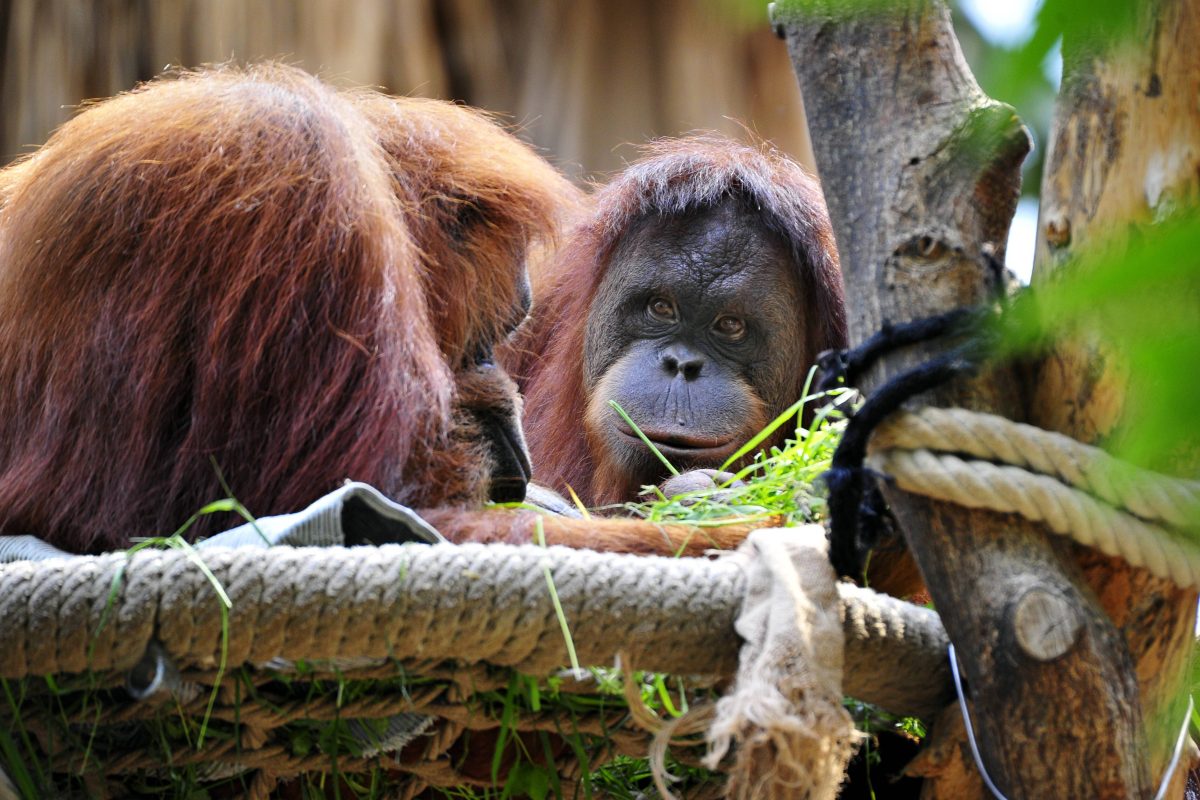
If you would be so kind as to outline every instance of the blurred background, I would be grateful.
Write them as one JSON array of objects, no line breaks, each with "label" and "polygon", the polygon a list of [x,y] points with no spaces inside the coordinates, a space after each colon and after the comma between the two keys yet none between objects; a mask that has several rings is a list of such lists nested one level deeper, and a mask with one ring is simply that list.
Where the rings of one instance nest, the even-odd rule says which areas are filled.
[{"label": "blurred background", "polygon": [[566,172],[580,179],[617,169],[635,153],[627,144],[698,128],[740,133],[739,120],[811,166],[804,116],[784,44],[773,36],[766,22],[766,3],[723,0],[311,0],[0,0],[0,84],[4,110],[0,154],[4,161],[41,143],[82,99],[108,96],[156,75],[168,66],[278,57],[338,83],[379,86],[390,93],[452,99],[498,112]]},{"label": "blurred background", "polygon": [[[636,157],[636,143],[698,129],[718,130],[744,138],[748,129],[813,169],[802,102],[784,45],[769,29],[765,0],[0,0],[0,165],[35,148],[85,100],[113,95],[174,66],[277,58],[299,65],[336,83],[377,86],[389,92],[451,99],[495,111],[566,173],[578,180],[601,178]],[[1050,64],[1044,81],[1004,82],[1004,64],[1032,29],[1037,0],[959,0],[954,12],[963,48],[985,91],[1016,105],[1040,144],[1047,128],[1057,79]],[[1010,248],[1010,266],[1027,280],[1032,257],[1041,146],[1027,164],[1026,190],[1031,196],[1019,211]]]}]

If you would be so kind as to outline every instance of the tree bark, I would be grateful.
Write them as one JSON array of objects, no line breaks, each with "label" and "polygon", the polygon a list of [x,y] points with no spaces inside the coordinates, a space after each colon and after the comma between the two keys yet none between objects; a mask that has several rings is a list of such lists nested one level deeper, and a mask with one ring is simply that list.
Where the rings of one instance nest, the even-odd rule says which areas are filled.
[{"label": "tree bark", "polygon": [[[837,239],[850,310],[852,342],[861,342],[886,322],[901,322],[958,307],[991,303],[1003,292],[1002,250],[1019,191],[1019,166],[1029,148],[1028,136],[1011,109],[988,99],[979,89],[962,57],[943,4],[910,0],[891,4],[777,3],[775,19],[785,33],[806,105],[816,158]],[[1101,608],[1066,543],[1021,519],[934,502],[884,487],[957,651],[969,684],[979,747],[992,778],[1007,797],[1144,797],[1151,793],[1133,664],[1121,636]],[[917,398],[919,404],[955,405],[1023,419],[1025,406],[1016,372],[1001,368]],[[1031,647],[1021,627],[1031,607],[1061,616],[1050,621],[1072,632],[1065,645]],[[890,356],[863,387],[867,389],[947,348],[943,341]]]},{"label": "tree bark", "polygon": [[[1200,6],[1187,0],[1138,3],[1136,23],[1118,40],[1064,41],[1064,79],[1048,149],[1042,191],[1035,284],[1049,284],[1062,275],[1086,266],[1079,258],[1102,248],[1125,247],[1133,230],[1152,237],[1153,222],[1195,202],[1200,190],[1200,63]],[[1188,668],[1194,633],[1197,594],[1081,547],[1077,554],[1091,584],[1124,637],[1135,664],[1149,746],[1149,774],[1159,782],[1187,710]],[[1122,421],[1135,410],[1126,408],[1124,355],[1116,344],[1080,337],[1060,346],[1043,362],[1031,408],[1034,423],[1090,443],[1119,437]],[[1167,797],[1182,797],[1186,762],[1175,774]],[[1200,463],[1178,465],[1193,478]]]}]

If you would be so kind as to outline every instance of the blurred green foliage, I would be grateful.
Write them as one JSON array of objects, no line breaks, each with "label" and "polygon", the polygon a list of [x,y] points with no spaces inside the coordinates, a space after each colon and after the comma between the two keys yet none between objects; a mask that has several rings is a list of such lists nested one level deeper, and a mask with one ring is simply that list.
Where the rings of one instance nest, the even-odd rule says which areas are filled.
[{"label": "blurred green foliage", "polygon": [[[1108,240],[1075,243],[1080,256],[1051,281],[1040,282],[1032,297],[1018,303],[1006,326],[1005,347],[1029,354],[1066,335],[1101,343],[1120,358],[1119,368],[1128,372],[1124,422],[1105,445],[1118,456],[1147,467],[1192,477],[1200,470],[1200,214],[1195,206],[1163,201],[1143,219],[1131,220],[1127,229],[1110,231]],[[991,95],[1014,105],[1042,142],[1051,119],[1042,116],[1047,101],[1053,98],[1045,64],[1059,46],[1062,50],[1064,83],[1085,69],[1087,60],[1121,47],[1150,47],[1140,37],[1137,18],[1141,5],[1133,0],[1043,0],[1027,41],[1012,49],[996,48],[971,63],[984,89]],[[1026,191],[1036,193],[1041,176],[1026,175]],[[1185,184],[1195,176],[1178,176]]]},{"label": "blurred green foliage", "polygon": [[1138,226],[1109,242],[1091,242],[1086,256],[1049,282],[1043,283],[1013,306],[1005,321],[1002,345],[1010,354],[1036,354],[1057,339],[1073,336],[1103,343],[1119,356],[1119,369],[1127,371],[1124,423],[1107,444],[1117,456],[1149,468],[1195,478],[1200,464],[1200,216],[1194,206],[1178,210],[1170,219]]}]

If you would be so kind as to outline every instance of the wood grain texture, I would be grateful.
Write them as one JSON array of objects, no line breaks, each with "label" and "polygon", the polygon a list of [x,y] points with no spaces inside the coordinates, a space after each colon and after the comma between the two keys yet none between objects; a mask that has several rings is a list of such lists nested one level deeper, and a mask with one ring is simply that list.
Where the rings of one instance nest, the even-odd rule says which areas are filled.
[{"label": "wood grain texture", "polygon": [[[860,342],[886,322],[900,322],[962,306],[991,303],[1003,290],[1003,245],[1019,191],[1019,165],[1029,149],[1028,136],[1011,109],[988,98],[980,91],[963,59],[943,4],[913,0],[881,10],[835,13],[828,4],[781,3],[776,18],[783,25],[808,112],[811,135],[845,275],[852,342]],[[945,505],[884,488],[963,663],[983,758],[996,784],[1010,797],[1143,797],[1150,791],[1133,666],[1122,637],[1104,612],[1065,543],[1050,541],[1042,529],[1021,519]],[[1077,608],[1081,627],[1076,643],[1059,658],[1043,661],[1022,651],[1017,640],[1017,600],[1031,591],[1044,592]],[[918,398],[918,404],[956,405],[1022,419],[1026,408],[1019,374],[999,369]],[[948,347],[940,342],[890,356],[864,388],[869,392],[882,381]],[[949,796],[932,782],[931,796]]]},{"label": "wood grain texture", "polygon": [[[1064,42],[1064,80],[1050,137],[1043,182],[1034,285],[1047,285],[1086,266],[1080,258],[1103,248],[1125,249],[1132,237],[1153,236],[1153,224],[1200,198],[1200,47],[1200,4],[1187,0],[1137,4],[1137,19],[1126,39]],[[1187,708],[1188,665],[1193,641],[1197,594],[1102,555],[1078,547],[1078,557],[1101,602],[1123,636],[1134,661],[1149,744],[1149,773],[1159,782]],[[1126,406],[1127,357],[1118,344],[1080,335],[1054,350],[1042,363],[1031,406],[1032,422],[1089,443],[1121,441],[1123,423],[1139,412]],[[1182,797],[1184,768],[1176,771],[1168,797]],[[1177,464],[1182,477],[1196,477],[1200,462]]]}]

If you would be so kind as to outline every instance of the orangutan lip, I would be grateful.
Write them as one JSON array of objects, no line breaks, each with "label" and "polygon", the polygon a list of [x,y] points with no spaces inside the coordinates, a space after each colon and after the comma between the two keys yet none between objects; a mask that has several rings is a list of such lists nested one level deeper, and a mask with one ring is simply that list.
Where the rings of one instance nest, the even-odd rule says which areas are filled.
[{"label": "orangutan lip", "polygon": [[[642,430],[648,440],[665,455],[683,456],[693,459],[702,458],[721,459],[736,450],[736,441],[732,439],[720,439],[674,434],[668,434],[650,430]],[[644,447],[644,442],[626,425],[616,425],[618,433]]]}]

